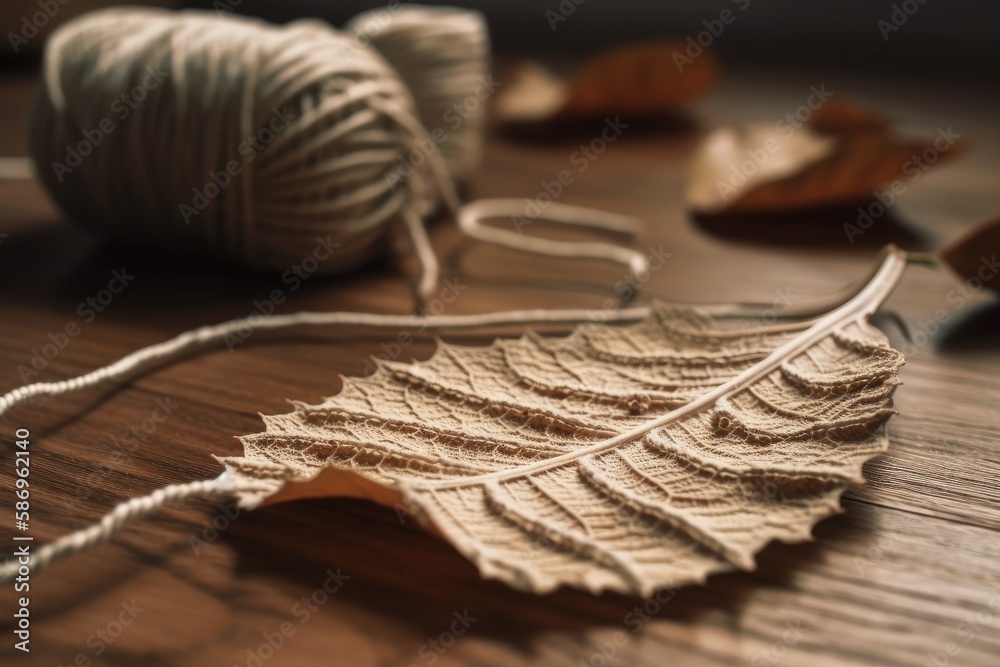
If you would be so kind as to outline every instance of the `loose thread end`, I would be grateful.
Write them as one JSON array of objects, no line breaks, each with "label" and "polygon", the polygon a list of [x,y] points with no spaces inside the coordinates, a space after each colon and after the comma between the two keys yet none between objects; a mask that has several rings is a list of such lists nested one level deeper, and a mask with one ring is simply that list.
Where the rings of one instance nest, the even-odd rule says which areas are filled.
[{"label": "loose thread end", "polygon": [[909,265],[918,265],[927,266],[933,268],[940,266],[940,259],[935,253],[919,252],[921,253],[907,252],[906,257],[906,263]]}]

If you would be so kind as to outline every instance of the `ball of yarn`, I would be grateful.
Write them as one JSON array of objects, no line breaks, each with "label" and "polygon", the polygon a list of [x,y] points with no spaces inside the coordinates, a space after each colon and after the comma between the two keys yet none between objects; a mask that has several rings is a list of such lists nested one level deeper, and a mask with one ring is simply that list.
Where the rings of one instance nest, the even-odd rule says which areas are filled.
[{"label": "ball of yarn", "polygon": [[401,7],[397,4],[359,14],[343,28],[354,32],[358,39],[371,44],[387,59],[407,85],[413,97],[422,123],[432,133],[440,128],[449,137],[438,145],[454,180],[460,183],[467,182],[475,172],[481,159],[486,115],[483,97],[490,92],[491,85],[487,78],[490,46],[484,17],[478,12],[444,7]]},{"label": "ball of yarn", "polygon": [[[94,11],[54,31],[46,48],[44,72],[31,119],[31,148],[38,173],[52,196],[72,219],[108,235],[141,243],[209,251],[256,269],[282,271],[323,247],[336,249],[317,269],[331,273],[353,267],[380,251],[407,212],[425,216],[442,198],[440,159],[414,153],[429,140],[420,115],[431,118],[469,94],[473,71],[485,69],[486,32],[476,13],[452,11],[395,8],[383,11],[378,30],[340,32],[311,19],[280,26],[237,16],[132,8]],[[448,144],[447,167],[454,172],[470,168],[478,157],[477,121],[462,126],[462,139]],[[406,162],[406,179],[391,177]],[[408,76],[402,77],[389,61],[396,61]],[[378,19],[372,14],[359,18],[359,23]]]}]

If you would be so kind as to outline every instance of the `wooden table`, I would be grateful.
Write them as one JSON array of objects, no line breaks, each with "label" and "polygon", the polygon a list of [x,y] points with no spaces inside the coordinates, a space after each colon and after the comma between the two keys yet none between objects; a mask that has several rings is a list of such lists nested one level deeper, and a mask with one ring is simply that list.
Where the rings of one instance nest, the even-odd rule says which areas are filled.
[{"label": "wooden table", "polygon": [[[608,652],[622,665],[996,665],[1000,654],[1000,504],[998,303],[986,293],[957,308],[947,297],[960,281],[946,271],[912,267],[887,306],[916,331],[941,308],[948,320],[926,345],[909,347],[890,431],[890,451],[867,466],[868,485],[850,489],[842,501],[845,513],[818,525],[813,544],[773,545],[760,554],[756,573],[719,575],[662,603],[647,603],[648,618],[635,624],[637,599],[564,590],[541,598],[486,581],[450,547],[388,509],[357,501],[325,500],[292,503],[229,518],[220,506],[175,509],[129,528],[111,544],[59,563],[31,581],[31,654],[14,651],[11,631],[15,597],[8,584],[1,595],[3,664],[206,665],[603,665]],[[865,272],[886,239],[932,249],[1000,211],[1000,126],[996,121],[997,96],[981,90],[786,73],[728,72],[716,93],[696,110],[692,124],[657,131],[628,130],[566,188],[559,200],[632,214],[649,222],[638,247],[660,247],[672,255],[650,279],[644,296],[682,301],[802,301],[830,293]],[[234,436],[262,429],[258,414],[287,412],[286,397],[314,402],[339,390],[338,373],[356,374],[389,337],[316,335],[208,353],[150,374],[110,393],[21,408],[2,420],[1,508],[14,505],[12,439],[17,428],[30,428],[33,495],[31,532],[39,544],[91,523],[117,502],[170,483],[208,478],[220,471],[210,456],[240,453]],[[244,316],[276,285],[274,278],[246,276],[220,263],[104,246],[63,221],[37,183],[0,181],[0,388],[22,385],[19,369],[71,322],[81,330],[33,379],[50,380],[74,376],[197,325]],[[693,224],[680,202],[686,163],[703,129],[743,119],[775,121],[805,102],[810,86],[824,83],[837,95],[858,97],[891,113],[906,126],[928,130],[951,126],[974,146],[969,155],[914,182],[888,217],[851,246],[842,232],[851,212],[776,222],[748,221],[724,231]],[[472,313],[531,306],[600,307],[621,271],[601,264],[532,260],[499,249],[459,243],[449,224],[437,224],[432,239],[446,261],[444,273],[469,287],[445,312]],[[492,137],[473,195],[535,197],[569,162],[585,136],[525,144]],[[280,309],[285,312],[303,309],[405,312],[410,308],[407,284],[387,261],[350,276],[308,280]],[[0,155],[25,154],[23,119],[35,80],[30,73],[0,79]],[[89,322],[77,310],[124,267],[135,279]],[[336,569],[349,576],[339,591],[312,609],[302,604]],[[433,344],[420,340],[404,356],[427,358]],[[0,537],[8,545],[14,517],[4,508]],[[455,640],[449,635],[457,614],[472,617]],[[284,622],[295,631],[274,651]],[[892,325],[885,328],[898,346],[906,342]]]}]

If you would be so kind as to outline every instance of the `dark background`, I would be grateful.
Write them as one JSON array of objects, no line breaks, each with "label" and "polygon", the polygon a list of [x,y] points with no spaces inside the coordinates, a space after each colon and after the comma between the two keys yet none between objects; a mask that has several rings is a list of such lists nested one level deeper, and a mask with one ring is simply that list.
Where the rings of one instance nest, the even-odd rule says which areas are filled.
[{"label": "dark background", "polygon": [[[886,0],[851,0],[844,2],[796,2],[772,0],[653,1],[649,0],[585,0],[577,6],[570,0],[511,0],[503,2],[457,1],[446,4],[477,9],[486,15],[497,54],[588,53],[607,46],[640,39],[696,36],[725,9],[732,9],[737,17],[711,44],[728,68],[764,65],[782,70],[819,66],[865,74],[887,73],[929,81],[983,82],[994,86],[1000,79],[995,73],[1000,65],[1000,49],[997,45],[1000,3],[969,0],[912,0],[893,2]],[[319,0],[142,0],[133,4],[155,4],[212,10],[229,4],[236,13],[254,15],[278,22],[314,15],[339,26],[360,11],[384,5],[360,0],[333,3]],[[0,29],[4,35],[18,27],[23,17],[38,10],[37,0],[13,0],[0,7]],[[57,24],[88,9],[112,3],[102,0],[69,0],[51,23]],[[877,21],[890,19],[895,7],[917,8],[901,27],[884,39]],[[546,11],[558,12],[561,5],[575,10],[553,30]],[[0,53],[8,66],[12,61],[10,47],[6,38],[0,46]],[[23,62],[37,59],[37,50],[16,60]],[[32,40],[36,50],[41,40]]]}]

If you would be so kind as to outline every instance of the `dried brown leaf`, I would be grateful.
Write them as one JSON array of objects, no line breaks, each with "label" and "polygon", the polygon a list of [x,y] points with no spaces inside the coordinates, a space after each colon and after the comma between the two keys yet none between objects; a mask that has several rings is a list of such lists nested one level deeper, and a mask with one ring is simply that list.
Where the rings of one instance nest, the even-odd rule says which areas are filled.
[{"label": "dried brown leaf", "polygon": [[894,197],[903,192],[930,167],[956,158],[964,152],[966,145],[945,136],[944,130],[926,140],[905,139],[895,135],[884,117],[853,102],[836,102],[831,100],[812,114],[810,124],[795,128],[791,123],[759,124],[715,130],[702,142],[693,159],[686,190],[687,203],[695,212],[713,214],[754,213],[798,210],[866,201],[884,189],[892,189]]},{"label": "dried brown leaf", "polygon": [[713,86],[718,73],[715,57],[707,50],[695,59],[688,58],[678,67],[676,56],[684,53],[685,43],[657,42],[622,47],[600,53],[585,62],[569,80],[564,80],[536,62],[526,60],[508,71],[506,84],[499,91],[495,105],[496,116],[503,122],[542,122],[560,118],[583,117],[599,117],[615,114],[626,114],[632,117],[655,116],[675,111],[703,97]]},{"label": "dried brown leaf", "polygon": [[816,319],[777,325],[724,326],[697,308],[659,304],[642,323],[621,327],[585,324],[563,339],[530,334],[479,348],[441,344],[432,359],[418,363],[383,362],[371,377],[344,378],[341,392],[317,405],[297,404],[290,414],[264,417],[267,431],[243,437],[245,456],[222,459],[244,507],[317,495],[361,497],[404,509],[451,543],[487,576],[539,594],[563,585],[647,595],[658,587],[698,582],[714,571],[755,568],[754,555],[771,541],[809,541],[812,525],[839,510],[839,497],[847,485],[863,481],[862,465],[887,447],[885,426],[902,357],[867,320],[894,287],[906,262],[902,251],[889,249],[876,273],[852,299]]},{"label": "dried brown leaf", "polygon": [[963,280],[978,281],[983,285],[1000,292],[1000,280],[998,276],[996,255],[1000,250],[1000,218],[982,224],[941,251],[941,257]]},{"label": "dried brown leaf", "polygon": [[891,131],[891,122],[888,117],[854,100],[834,99],[829,99],[812,112],[808,120],[808,126],[817,133],[826,134],[848,134],[869,131],[883,133]]}]

